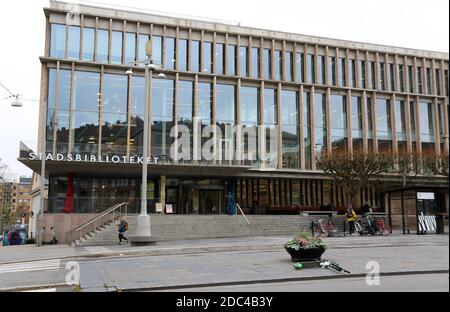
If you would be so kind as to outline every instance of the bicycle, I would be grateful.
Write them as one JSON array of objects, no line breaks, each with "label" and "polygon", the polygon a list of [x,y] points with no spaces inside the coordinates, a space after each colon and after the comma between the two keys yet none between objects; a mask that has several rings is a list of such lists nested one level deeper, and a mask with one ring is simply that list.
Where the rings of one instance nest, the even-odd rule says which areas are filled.
[{"label": "bicycle", "polygon": [[332,222],[330,218],[324,223],[323,224],[324,219],[320,219],[317,221],[312,221],[309,225],[305,225],[302,230],[302,232],[311,232],[314,237],[330,237],[337,236],[337,231],[335,226]]},{"label": "bicycle", "polygon": [[390,224],[387,224],[384,217],[378,217],[375,222],[375,226],[376,234],[381,235],[388,235],[392,234],[392,230],[389,225]]}]

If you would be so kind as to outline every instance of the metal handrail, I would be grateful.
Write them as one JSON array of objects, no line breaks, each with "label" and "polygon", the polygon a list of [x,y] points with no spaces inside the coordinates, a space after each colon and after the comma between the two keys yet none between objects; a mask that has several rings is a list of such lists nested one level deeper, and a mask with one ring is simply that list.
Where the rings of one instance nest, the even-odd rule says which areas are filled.
[{"label": "metal handrail", "polygon": [[239,210],[244,217],[248,225],[250,225],[250,223],[248,219],[239,205],[239,204],[236,203],[237,206]]},{"label": "metal handrail", "polygon": [[[70,231],[66,235],[66,242],[69,244],[81,238],[81,236],[92,231],[94,231],[99,227],[103,226],[109,222],[114,222],[116,217],[116,210],[120,210],[118,215],[122,215],[122,207],[126,206],[125,207],[125,215],[127,215],[128,209],[128,201],[123,203],[117,204],[106,210],[85,223]],[[92,225],[94,226],[89,230],[84,230]],[[108,216],[112,215],[112,221]]]}]

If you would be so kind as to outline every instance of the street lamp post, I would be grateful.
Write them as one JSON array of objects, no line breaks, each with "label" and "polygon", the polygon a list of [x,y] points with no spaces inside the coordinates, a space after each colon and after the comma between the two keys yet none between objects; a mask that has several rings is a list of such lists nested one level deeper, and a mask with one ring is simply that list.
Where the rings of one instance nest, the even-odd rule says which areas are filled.
[{"label": "street lamp post", "polygon": [[[149,39],[146,44],[146,50],[147,60],[144,62],[145,66],[145,104],[144,115],[143,154],[142,180],[141,193],[141,212],[137,219],[136,237],[129,236],[132,245],[143,245],[154,244],[156,241],[155,237],[151,237],[151,228],[150,217],[147,212],[147,186],[148,164],[148,151],[150,119],[152,95],[152,84],[153,72],[156,68],[152,60],[152,43]],[[127,72],[132,75],[132,69]],[[164,74],[160,74],[161,77],[164,77]],[[140,61],[135,63],[141,63]]]}]

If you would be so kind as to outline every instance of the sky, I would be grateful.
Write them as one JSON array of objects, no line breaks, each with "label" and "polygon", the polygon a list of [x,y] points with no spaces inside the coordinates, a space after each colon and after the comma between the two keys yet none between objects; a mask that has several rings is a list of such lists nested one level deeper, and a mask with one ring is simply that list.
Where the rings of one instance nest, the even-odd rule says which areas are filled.
[{"label": "sky", "polygon": [[[133,0],[98,0],[104,3],[140,8],[156,11],[204,17],[241,23],[245,26],[332,38],[443,52],[449,52],[449,0],[272,0],[173,0],[155,1]],[[11,92],[20,94],[29,99],[39,99],[41,67],[39,57],[44,53],[45,19],[42,7],[49,6],[49,0],[1,0],[0,8],[0,80]],[[1,100],[10,95],[0,87],[0,161],[9,166],[9,173],[15,175],[32,175],[31,171],[17,161],[20,140],[34,147],[37,141],[38,111],[38,102],[25,101],[23,108],[12,108],[9,100]],[[65,0],[76,4],[77,0]]]}]

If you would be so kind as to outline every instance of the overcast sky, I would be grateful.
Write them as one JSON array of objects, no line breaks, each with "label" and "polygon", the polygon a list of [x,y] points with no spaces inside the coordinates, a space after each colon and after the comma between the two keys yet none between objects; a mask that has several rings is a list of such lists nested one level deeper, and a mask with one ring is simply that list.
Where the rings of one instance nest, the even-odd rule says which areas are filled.
[{"label": "overcast sky", "polygon": [[[149,1],[137,0],[103,0],[103,2],[119,5],[125,3],[130,7],[143,8],[156,11],[169,12],[240,22],[242,26],[247,26],[341,39],[445,52],[449,52],[449,0],[309,0],[180,0]],[[13,93],[19,93],[28,98],[39,99],[41,66],[38,58],[43,54],[45,22],[43,7],[49,5],[49,0],[2,0],[0,6],[0,82],[7,86]],[[24,108],[12,108],[9,101],[1,101],[8,93],[0,88],[0,157],[9,167],[11,173],[22,175],[31,175],[31,171],[17,161],[20,141],[28,141],[33,146],[37,140],[38,102],[24,102]],[[66,0],[76,4],[75,0]]]}]

